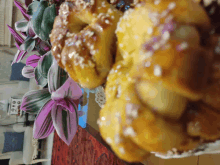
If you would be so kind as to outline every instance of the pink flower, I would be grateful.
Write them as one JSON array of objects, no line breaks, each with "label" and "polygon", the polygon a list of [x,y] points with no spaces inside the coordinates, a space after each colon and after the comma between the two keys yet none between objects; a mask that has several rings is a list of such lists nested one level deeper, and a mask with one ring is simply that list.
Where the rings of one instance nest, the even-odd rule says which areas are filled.
[{"label": "pink flower", "polygon": [[82,95],[82,91],[78,85],[70,78],[67,79],[64,84],[61,83],[61,79],[60,69],[55,60],[49,71],[48,76],[48,89],[39,90],[35,91],[31,91],[27,93],[23,96],[22,104],[21,105],[21,109],[29,113],[38,113],[34,125],[34,138],[38,139],[42,139],[48,137],[55,129],[61,139],[69,146],[76,132],[78,124],[78,117],[83,115],[82,111],[78,111],[77,109],[79,102],[79,100]]}]

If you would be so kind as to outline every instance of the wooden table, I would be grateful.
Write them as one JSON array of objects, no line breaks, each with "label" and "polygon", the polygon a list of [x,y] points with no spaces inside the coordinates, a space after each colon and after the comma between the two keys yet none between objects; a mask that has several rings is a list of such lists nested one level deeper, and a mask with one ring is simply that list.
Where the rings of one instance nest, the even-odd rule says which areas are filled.
[{"label": "wooden table", "polygon": [[[220,154],[213,154],[197,156],[190,157],[178,159],[163,159],[156,157],[152,154],[145,162],[139,163],[126,163],[129,165],[175,165],[220,165]],[[86,127],[84,129],[86,130],[102,144],[107,147],[107,148],[113,152],[108,144],[104,141],[100,135],[97,123],[97,120],[99,116],[100,107],[98,105],[95,101],[95,94],[90,93],[87,102],[88,100],[88,106],[87,123]],[[85,93],[83,97],[87,97]]]}]

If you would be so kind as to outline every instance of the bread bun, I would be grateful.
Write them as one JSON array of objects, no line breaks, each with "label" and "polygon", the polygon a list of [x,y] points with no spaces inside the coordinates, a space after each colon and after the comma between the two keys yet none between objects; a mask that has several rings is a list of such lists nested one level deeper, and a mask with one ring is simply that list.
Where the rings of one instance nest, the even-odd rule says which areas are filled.
[{"label": "bread bun", "polygon": [[52,53],[58,62],[60,66],[66,70],[72,79],[79,83],[82,87],[87,88],[94,88],[104,83],[109,72],[112,66],[114,61],[114,57],[116,53],[116,37],[114,32],[116,28],[117,23],[121,15],[121,12],[115,9],[109,4],[104,0],[95,0],[90,2],[85,2],[82,0],[73,0],[65,2],[61,5],[60,9],[59,16],[56,17],[51,35]]}]

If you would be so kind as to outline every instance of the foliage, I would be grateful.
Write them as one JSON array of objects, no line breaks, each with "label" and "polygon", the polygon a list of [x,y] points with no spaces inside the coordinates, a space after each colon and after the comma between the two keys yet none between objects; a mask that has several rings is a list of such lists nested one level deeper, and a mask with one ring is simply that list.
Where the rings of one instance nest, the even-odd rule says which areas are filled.
[{"label": "foliage", "polygon": [[[20,62],[28,53],[34,51],[38,52],[38,55],[36,54],[29,56],[26,61],[26,65],[22,71],[22,76],[29,78],[35,78],[37,84],[43,88],[42,90],[30,91],[23,96],[22,103],[20,109],[29,113],[37,114],[37,116],[34,125],[34,138],[38,138],[40,139],[45,138],[51,134],[55,130],[56,130],[61,139],[67,144],[69,145],[76,132],[78,123],[78,117],[84,114],[77,110],[79,100],[82,96],[81,88],[72,80],[64,70],[59,67],[51,52],[51,47],[49,39],[49,35],[53,27],[53,23],[60,5],[65,0],[52,0],[48,1],[44,0],[25,0],[26,10],[19,1],[14,0],[14,4],[18,7],[24,17],[23,19],[15,23],[15,30],[7,24],[9,30],[15,39],[15,44],[18,50],[12,63]],[[48,88],[44,87],[48,86]]]}]

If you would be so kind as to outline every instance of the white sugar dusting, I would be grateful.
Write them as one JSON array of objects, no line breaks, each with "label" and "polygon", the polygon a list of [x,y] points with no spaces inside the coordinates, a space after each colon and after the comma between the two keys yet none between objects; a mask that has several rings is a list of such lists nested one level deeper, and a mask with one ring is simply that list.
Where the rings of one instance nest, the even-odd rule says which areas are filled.
[{"label": "white sugar dusting", "polygon": [[155,43],[153,46],[154,51],[155,50],[158,50],[160,48],[160,44],[159,43]]},{"label": "white sugar dusting", "polygon": [[116,134],[114,140],[115,140],[115,144],[119,144],[121,140],[119,134]]},{"label": "white sugar dusting", "polygon": [[119,150],[121,154],[125,154],[125,151],[123,147],[120,147]]},{"label": "white sugar dusting", "polygon": [[100,119],[97,119],[97,124],[100,125],[101,124]]},{"label": "white sugar dusting", "polygon": [[130,136],[135,137],[136,135],[136,134],[133,128],[131,127],[127,127],[124,131],[124,135],[126,136]]},{"label": "white sugar dusting", "polygon": [[160,77],[162,74],[162,69],[159,65],[155,65],[154,68],[154,75],[158,77]]},{"label": "white sugar dusting", "polygon": [[151,27],[149,27],[147,31],[149,35],[153,33],[153,28]]},{"label": "white sugar dusting", "polygon": [[147,51],[149,52],[145,53],[146,58],[148,58],[152,57],[153,53],[152,51]]},{"label": "white sugar dusting", "polygon": [[156,5],[157,5],[162,1],[160,0],[155,0],[154,3]]},{"label": "white sugar dusting", "polygon": [[145,67],[150,67],[151,63],[152,62],[148,61],[145,63]]},{"label": "white sugar dusting", "polygon": [[172,10],[176,7],[176,3],[175,2],[171,2],[168,6],[169,11],[170,10]]},{"label": "white sugar dusting", "polygon": [[107,137],[106,140],[107,143],[110,144],[112,143],[112,139],[109,137]]},{"label": "white sugar dusting", "polygon": [[183,50],[187,49],[188,47],[188,43],[186,42],[182,42],[180,45],[180,49]]},{"label": "white sugar dusting", "polygon": [[166,30],[162,36],[163,41],[164,40],[168,40],[170,37],[170,33],[167,31]]}]

